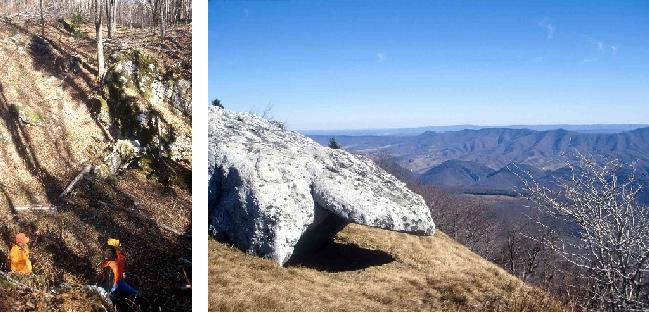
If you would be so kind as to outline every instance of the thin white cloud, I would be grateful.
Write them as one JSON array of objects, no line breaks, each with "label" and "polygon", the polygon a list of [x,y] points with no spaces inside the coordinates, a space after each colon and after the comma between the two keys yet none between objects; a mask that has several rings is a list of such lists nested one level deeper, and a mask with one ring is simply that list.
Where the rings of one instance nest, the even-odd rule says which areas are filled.
[{"label": "thin white cloud", "polygon": [[592,37],[587,35],[583,35],[585,39],[589,42],[594,45],[600,54],[605,54],[609,53],[614,56],[617,52],[617,47],[614,45],[610,45],[602,41],[596,40],[596,39]]},{"label": "thin white cloud", "polygon": [[596,63],[598,60],[598,58],[584,58],[586,59],[582,59],[579,63],[581,65],[589,64],[592,63]]},{"label": "thin white cloud", "polygon": [[550,40],[553,39],[556,30],[555,26],[550,23],[548,18],[544,18],[538,25],[541,27],[545,28],[546,32],[546,39]]},{"label": "thin white cloud", "polygon": [[383,63],[386,59],[387,61],[387,55],[383,52],[378,52],[376,55],[377,59],[379,63]]}]

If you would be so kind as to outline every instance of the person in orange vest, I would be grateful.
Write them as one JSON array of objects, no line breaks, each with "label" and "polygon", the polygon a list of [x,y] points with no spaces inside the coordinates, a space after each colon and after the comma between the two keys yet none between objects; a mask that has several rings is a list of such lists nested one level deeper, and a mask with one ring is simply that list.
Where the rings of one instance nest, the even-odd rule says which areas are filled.
[{"label": "person in orange vest", "polygon": [[107,241],[107,245],[110,246],[114,247],[116,251],[116,260],[118,268],[122,274],[122,278],[126,278],[125,265],[126,264],[125,255],[122,250],[120,241],[117,239],[109,238]]},{"label": "person in orange vest", "polygon": [[130,297],[136,297],[140,294],[138,290],[128,285],[124,277],[123,268],[118,263],[117,251],[114,246],[108,245],[104,251],[104,259],[99,266],[99,273],[101,278],[101,282],[100,286],[106,290],[109,293],[111,300],[115,301],[125,296]]},{"label": "person in orange vest", "polygon": [[28,245],[29,239],[24,233],[18,233],[15,237],[15,243],[12,247],[9,254],[10,268],[12,272],[23,274],[32,274],[32,266],[31,262],[29,258],[29,249]]}]

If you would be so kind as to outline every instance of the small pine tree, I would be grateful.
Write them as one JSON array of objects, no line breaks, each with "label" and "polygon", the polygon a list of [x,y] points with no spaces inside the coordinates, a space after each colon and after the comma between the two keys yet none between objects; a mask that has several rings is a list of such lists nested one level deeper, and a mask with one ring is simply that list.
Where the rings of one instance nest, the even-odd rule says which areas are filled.
[{"label": "small pine tree", "polygon": [[221,107],[219,108],[224,108],[224,107],[219,99],[215,98],[211,103],[212,106]]},{"label": "small pine tree", "polygon": [[334,149],[341,149],[341,147],[334,137],[333,137],[331,138],[330,138],[328,147]]}]

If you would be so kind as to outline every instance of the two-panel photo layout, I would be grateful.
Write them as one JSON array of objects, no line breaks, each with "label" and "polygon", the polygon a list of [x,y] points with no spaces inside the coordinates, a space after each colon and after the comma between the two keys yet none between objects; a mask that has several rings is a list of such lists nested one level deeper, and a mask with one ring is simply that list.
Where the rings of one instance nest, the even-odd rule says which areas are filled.
[{"label": "two-panel photo layout", "polygon": [[0,0],[0,312],[221,312],[388,312],[649,311],[649,2],[637,1],[313,0]]}]

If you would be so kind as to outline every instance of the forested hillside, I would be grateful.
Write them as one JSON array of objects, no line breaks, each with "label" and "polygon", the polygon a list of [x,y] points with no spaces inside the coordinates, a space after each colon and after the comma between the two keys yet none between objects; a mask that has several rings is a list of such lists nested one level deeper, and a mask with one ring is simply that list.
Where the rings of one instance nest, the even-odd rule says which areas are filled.
[{"label": "forested hillside", "polygon": [[[83,1],[44,1],[3,1],[0,5],[0,140],[0,214],[6,222],[0,225],[0,290],[0,310],[81,311],[114,310],[114,305],[123,310],[191,310],[191,19],[191,1],[161,1],[149,2],[109,0]],[[105,297],[89,287],[98,283],[97,267],[108,238],[119,238],[127,257],[126,276],[129,283],[141,291],[141,300],[129,303],[107,303]],[[15,235],[20,232],[29,235],[33,274],[27,277],[9,273],[5,266]]]}]

